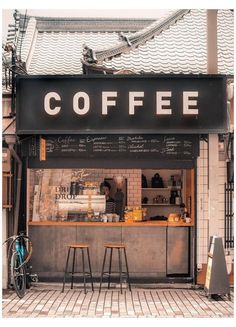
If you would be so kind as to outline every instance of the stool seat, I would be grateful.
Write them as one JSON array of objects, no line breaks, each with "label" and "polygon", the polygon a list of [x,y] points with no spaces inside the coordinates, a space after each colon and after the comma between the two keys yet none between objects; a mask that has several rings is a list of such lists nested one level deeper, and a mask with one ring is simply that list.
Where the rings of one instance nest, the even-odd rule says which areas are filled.
[{"label": "stool seat", "polygon": [[89,244],[85,244],[79,243],[77,244],[68,244],[67,247],[72,248],[89,248]]},{"label": "stool seat", "polygon": [[103,247],[110,248],[125,248],[125,244],[119,243],[108,243],[103,245],[105,246]]}]

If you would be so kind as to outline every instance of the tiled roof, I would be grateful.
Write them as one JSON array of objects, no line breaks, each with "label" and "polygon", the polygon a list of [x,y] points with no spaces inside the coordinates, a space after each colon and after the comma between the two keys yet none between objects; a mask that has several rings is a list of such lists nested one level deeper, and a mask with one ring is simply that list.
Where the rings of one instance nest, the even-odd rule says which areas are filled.
[{"label": "tiled roof", "polygon": [[[207,73],[207,23],[206,10],[192,10],[181,19],[177,21],[175,25],[171,25],[169,29],[164,31],[159,35],[148,41],[137,49],[131,49],[129,53],[125,53],[104,63],[104,67],[120,70],[128,67],[137,71],[165,73]],[[234,70],[233,41],[234,36],[233,31],[233,13],[229,10],[218,10],[218,72],[224,74],[233,74]]]},{"label": "tiled roof", "polygon": [[[82,74],[83,44],[94,50],[112,48],[120,43],[119,31],[126,35],[131,35],[142,28],[145,28],[154,21],[136,20],[80,20],[70,20],[29,18],[27,28],[22,47],[22,60],[26,62],[28,73],[33,75],[40,74]],[[207,29],[206,10],[196,10],[192,9],[181,19],[171,23],[167,28],[157,35],[152,35],[151,39],[134,49],[127,45],[126,51],[129,51],[102,63],[107,68],[116,70],[129,69],[138,72],[169,73],[207,73]],[[218,10],[218,61],[219,73],[226,74],[233,74],[234,70],[233,65],[233,12],[229,10]]]},{"label": "tiled roof", "polygon": [[118,36],[116,33],[100,32],[96,33],[88,32],[89,33],[81,32],[75,32],[71,33],[65,32],[53,32],[47,33],[43,32],[39,32],[36,40],[33,54],[28,69],[28,74],[82,74],[82,65],[81,60],[82,58],[83,46],[86,42],[91,47],[112,45],[118,40]]},{"label": "tiled roof", "polygon": [[231,72],[232,75],[234,71],[234,21],[233,12],[229,10],[219,10],[218,13],[218,23],[217,28],[218,38],[217,43],[218,41],[218,72],[223,74],[226,72]]},{"label": "tiled roof", "polygon": [[72,19],[73,20],[38,19],[32,17],[27,24],[27,29],[22,48],[22,60],[26,62],[26,66],[29,74],[82,74],[82,67],[81,58],[82,60],[83,47],[85,43],[91,47],[104,47],[112,45],[119,40],[119,35],[120,31],[130,33],[142,29],[151,24],[153,20],[146,19],[136,20],[124,19],[120,20],[100,19],[101,20],[89,19],[78,20]]},{"label": "tiled roof", "polygon": [[157,36],[162,33],[166,29],[167,29],[178,20],[182,18],[186,14],[190,11],[188,10],[176,10],[171,13],[166,17],[164,16],[160,19],[142,30],[132,34],[126,35],[122,32],[119,42],[111,47],[108,46],[107,48],[99,50],[95,49],[95,50],[85,47],[87,48],[84,54],[84,61],[90,64],[97,63],[101,64],[104,60],[112,58],[118,56],[123,53],[130,52],[131,48],[133,50],[143,44],[147,41]]}]

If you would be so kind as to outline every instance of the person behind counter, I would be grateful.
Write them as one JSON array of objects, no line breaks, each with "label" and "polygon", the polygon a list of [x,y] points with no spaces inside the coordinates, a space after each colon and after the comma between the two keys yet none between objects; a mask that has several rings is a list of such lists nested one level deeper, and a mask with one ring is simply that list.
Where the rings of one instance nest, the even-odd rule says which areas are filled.
[{"label": "person behind counter", "polygon": [[104,181],[100,186],[101,194],[104,194],[106,198],[106,213],[115,213],[115,202],[113,198],[111,197],[110,196],[111,184],[106,181]]}]

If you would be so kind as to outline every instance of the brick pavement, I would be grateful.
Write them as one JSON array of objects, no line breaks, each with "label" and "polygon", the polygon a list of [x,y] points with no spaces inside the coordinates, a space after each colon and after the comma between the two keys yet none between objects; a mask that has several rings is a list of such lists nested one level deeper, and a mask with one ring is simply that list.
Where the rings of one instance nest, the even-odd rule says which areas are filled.
[{"label": "brick pavement", "polygon": [[119,288],[103,289],[99,294],[97,286],[94,293],[89,290],[87,294],[83,293],[82,285],[75,285],[73,290],[66,288],[64,293],[61,293],[61,285],[57,284],[51,284],[37,283],[27,293],[23,299],[19,299],[13,291],[9,290],[3,292],[2,305],[2,318],[31,317],[103,317],[137,317],[158,317],[162,318],[167,317],[205,318],[210,317],[233,317],[234,304],[234,295],[232,289],[230,302],[227,297],[222,297],[218,301],[210,300],[205,296],[203,296],[203,291],[183,288],[150,287],[142,287],[133,286],[131,292],[125,288],[123,294],[119,293]]}]

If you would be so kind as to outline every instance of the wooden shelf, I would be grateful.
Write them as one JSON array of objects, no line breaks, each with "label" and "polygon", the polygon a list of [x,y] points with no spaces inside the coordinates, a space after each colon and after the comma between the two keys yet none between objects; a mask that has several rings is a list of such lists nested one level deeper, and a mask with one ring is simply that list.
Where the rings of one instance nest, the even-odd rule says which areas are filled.
[{"label": "wooden shelf", "polygon": [[133,222],[135,221],[129,222],[109,222],[105,223],[101,222],[60,222],[45,221],[42,221],[40,222],[28,222],[29,227],[30,226],[56,226],[60,227],[67,226],[83,226],[100,227],[104,228],[105,227],[115,227],[119,226],[124,227],[148,227],[152,226],[161,227],[184,227],[189,226],[187,227],[193,226],[193,223],[176,222],[160,221],[147,221]]},{"label": "wooden shelf", "polygon": [[153,190],[157,191],[158,189],[158,191],[162,190],[166,191],[165,190],[171,191],[172,190],[181,190],[181,187],[177,186],[179,187],[174,187],[160,188],[142,188],[142,190]]},{"label": "wooden shelf", "polygon": [[151,204],[143,204],[142,202],[142,206],[180,206],[176,204],[155,204],[157,203]]}]

